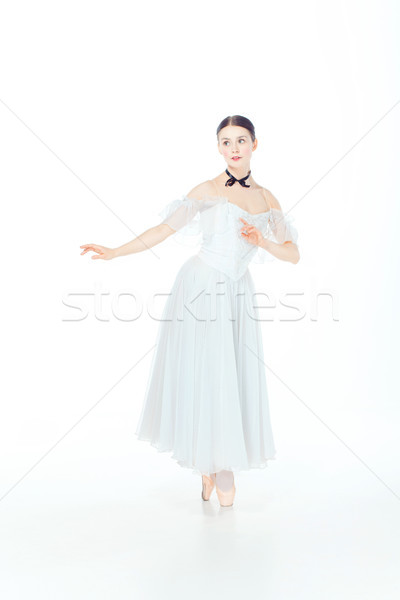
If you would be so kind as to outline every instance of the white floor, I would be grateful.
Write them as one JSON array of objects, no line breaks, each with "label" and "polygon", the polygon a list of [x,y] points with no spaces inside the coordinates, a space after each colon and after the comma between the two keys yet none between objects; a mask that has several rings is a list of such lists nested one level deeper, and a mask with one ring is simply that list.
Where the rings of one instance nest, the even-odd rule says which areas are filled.
[{"label": "white floor", "polygon": [[[321,425],[319,437],[312,438],[312,431],[299,457],[291,445],[278,439],[279,457],[265,469],[239,473],[235,477],[237,491],[234,508],[220,508],[214,491],[209,503],[201,500],[201,482],[190,470],[179,467],[167,453],[160,453],[143,442],[127,440],[126,456],[95,456],[91,459],[68,460],[68,445],[76,443],[73,434],[55,449],[0,502],[1,538],[1,563],[0,596],[6,600],[53,600],[152,599],[258,598],[267,597],[274,600],[393,599],[400,598],[400,515],[398,467],[394,458],[390,457],[397,473],[391,475],[386,449],[382,443],[367,457],[369,465],[382,481]],[[360,439],[353,444],[362,449]]]}]

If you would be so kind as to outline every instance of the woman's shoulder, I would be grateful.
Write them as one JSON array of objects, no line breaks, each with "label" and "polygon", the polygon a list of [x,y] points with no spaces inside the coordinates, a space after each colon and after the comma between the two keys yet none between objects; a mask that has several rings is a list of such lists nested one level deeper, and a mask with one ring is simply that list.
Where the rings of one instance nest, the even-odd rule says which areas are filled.
[{"label": "woman's shoulder", "polygon": [[268,204],[270,209],[274,208],[274,209],[282,211],[281,205],[280,204],[276,197],[274,196],[270,190],[264,187],[262,187],[262,193]]},{"label": "woman's shoulder", "polygon": [[215,189],[211,180],[206,180],[197,185],[190,190],[186,195],[186,197],[191,199],[200,200],[205,197],[215,195]]}]

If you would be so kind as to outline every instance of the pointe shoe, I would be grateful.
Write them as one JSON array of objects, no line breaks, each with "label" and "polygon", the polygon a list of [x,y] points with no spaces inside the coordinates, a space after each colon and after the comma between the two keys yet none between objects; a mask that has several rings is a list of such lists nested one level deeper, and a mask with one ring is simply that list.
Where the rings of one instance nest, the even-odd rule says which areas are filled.
[{"label": "pointe shoe", "polygon": [[212,478],[207,476],[208,475],[202,475],[202,493],[201,495],[203,500],[208,501],[212,492],[215,484]]},{"label": "pointe shoe", "polygon": [[216,486],[216,490],[219,501],[221,506],[224,507],[228,507],[233,506],[234,497],[235,497],[236,488],[234,484],[233,485],[230,491],[225,492]]}]

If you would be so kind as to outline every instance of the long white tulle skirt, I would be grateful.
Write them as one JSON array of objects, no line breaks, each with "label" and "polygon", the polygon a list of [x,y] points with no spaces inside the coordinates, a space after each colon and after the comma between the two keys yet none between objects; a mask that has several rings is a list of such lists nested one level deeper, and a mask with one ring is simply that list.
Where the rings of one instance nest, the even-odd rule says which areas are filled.
[{"label": "long white tulle skirt", "polygon": [[276,452],[271,428],[261,329],[254,307],[254,284],[249,270],[237,282],[194,255],[185,262],[178,272],[170,294],[165,304],[159,328],[142,410],[135,434],[139,440],[147,441],[160,452],[172,452],[172,457],[180,466],[192,469],[193,474],[209,474],[223,470],[239,471],[267,467],[267,460],[274,459]]}]

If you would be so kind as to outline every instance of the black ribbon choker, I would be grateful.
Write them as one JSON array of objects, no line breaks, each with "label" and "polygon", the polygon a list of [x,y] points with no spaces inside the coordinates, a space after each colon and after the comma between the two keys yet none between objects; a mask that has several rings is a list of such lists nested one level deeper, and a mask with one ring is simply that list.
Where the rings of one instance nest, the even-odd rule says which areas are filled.
[{"label": "black ribbon choker", "polygon": [[225,186],[231,186],[236,182],[238,182],[241,186],[246,187],[250,187],[252,186],[246,184],[245,182],[251,174],[251,169],[249,172],[246,176],[240,179],[235,178],[226,168],[225,172],[228,174],[230,178],[225,182]]}]

